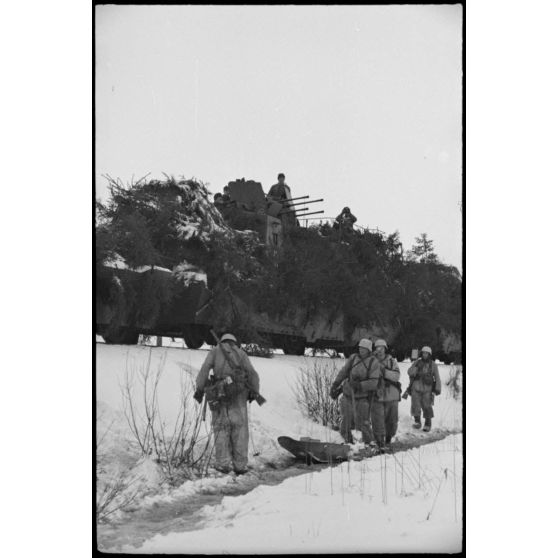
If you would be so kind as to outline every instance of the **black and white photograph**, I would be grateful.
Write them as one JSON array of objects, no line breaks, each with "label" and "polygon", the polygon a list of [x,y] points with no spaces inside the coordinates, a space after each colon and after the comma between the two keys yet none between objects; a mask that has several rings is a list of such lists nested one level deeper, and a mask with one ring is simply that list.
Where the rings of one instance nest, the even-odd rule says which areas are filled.
[{"label": "black and white photograph", "polygon": [[464,399],[465,393],[464,276],[464,5],[463,4],[271,5],[94,4],[94,157],[93,180],[94,230],[94,381],[93,544],[99,552],[115,554],[305,554],[460,553],[464,551]]}]

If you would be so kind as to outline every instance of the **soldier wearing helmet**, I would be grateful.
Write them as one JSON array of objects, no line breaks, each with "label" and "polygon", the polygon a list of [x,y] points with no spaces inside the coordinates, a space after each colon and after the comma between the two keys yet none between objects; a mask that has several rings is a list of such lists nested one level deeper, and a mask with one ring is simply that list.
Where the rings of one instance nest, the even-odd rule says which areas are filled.
[{"label": "soldier wearing helmet", "polygon": [[[240,348],[234,335],[227,333],[222,336],[218,345],[209,352],[196,378],[196,391],[193,397],[201,404],[204,394],[211,411],[212,423],[215,439],[216,469],[227,474],[233,469],[238,475],[247,472],[249,438],[247,404],[259,391],[259,377],[245,352]],[[208,374],[213,370],[213,375]]]},{"label": "soldier wearing helmet", "polygon": [[372,401],[371,408],[372,427],[375,439],[380,449],[384,449],[388,447],[397,431],[398,423],[398,406],[401,396],[400,371],[398,365],[397,360],[387,353],[388,347],[386,341],[382,339],[377,339],[374,344],[375,348],[375,357],[377,361],[381,372],[379,384]]},{"label": "soldier wearing helmet", "polygon": [[373,345],[370,339],[361,339],[358,348],[358,353],[350,356],[335,378],[330,391],[330,396],[335,400],[341,391],[343,395],[340,403],[342,416],[340,428],[340,432],[346,442],[353,443],[351,431],[354,428],[362,433],[364,443],[369,445],[374,441],[370,421],[370,405],[373,393],[377,386],[380,373],[379,367],[372,353]]},{"label": "soldier wearing helmet", "polygon": [[411,403],[411,414],[414,418],[413,428],[421,429],[421,410],[425,420],[423,431],[430,432],[432,424],[434,396],[441,394],[441,384],[438,367],[432,358],[432,350],[428,345],[421,348],[421,356],[411,366],[408,371],[410,381]]}]

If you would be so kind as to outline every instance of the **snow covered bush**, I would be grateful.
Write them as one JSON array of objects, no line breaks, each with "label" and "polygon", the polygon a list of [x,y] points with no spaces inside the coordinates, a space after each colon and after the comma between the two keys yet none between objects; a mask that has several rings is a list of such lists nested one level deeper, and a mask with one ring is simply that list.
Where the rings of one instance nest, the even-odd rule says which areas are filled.
[{"label": "snow covered bush", "polygon": [[339,402],[330,398],[330,389],[338,371],[333,361],[326,359],[306,359],[306,365],[300,368],[300,373],[292,389],[298,405],[302,412],[312,420],[323,425],[337,430],[340,422],[340,409]]}]

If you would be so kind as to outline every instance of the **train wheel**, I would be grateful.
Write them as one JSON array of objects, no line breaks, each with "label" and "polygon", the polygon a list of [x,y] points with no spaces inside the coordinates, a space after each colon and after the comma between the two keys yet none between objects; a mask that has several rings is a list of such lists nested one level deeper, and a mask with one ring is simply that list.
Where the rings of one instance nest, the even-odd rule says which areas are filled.
[{"label": "train wheel", "polygon": [[290,355],[303,356],[305,352],[305,339],[301,337],[293,336],[285,336],[282,341],[282,348],[285,354]]},{"label": "train wheel", "polygon": [[133,328],[124,327],[120,327],[112,331],[107,332],[102,335],[103,338],[107,344],[118,344],[133,345],[137,344],[139,335],[138,331]]},{"label": "train wheel", "polygon": [[205,333],[201,327],[196,325],[187,325],[184,329],[183,334],[183,338],[188,348],[193,349],[198,349],[204,344],[205,340]]}]

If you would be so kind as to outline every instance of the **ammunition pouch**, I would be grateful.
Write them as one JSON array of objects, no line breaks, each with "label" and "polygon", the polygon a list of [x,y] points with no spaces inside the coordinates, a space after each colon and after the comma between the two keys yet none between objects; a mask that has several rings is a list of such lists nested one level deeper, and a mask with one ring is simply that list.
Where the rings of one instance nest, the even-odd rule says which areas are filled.
[{"label": "ammunition pouch", "polygon": [[230,383],[225,384],[225,398],[227,401],[231,401],[235,398],[242,393],[247,393],[247,389],[245,384],[234,380]]},{"label": "ammunition pouch", "polygon": [[398,381],[392,381],[386,378],[384,378],[384,381],[389,385],[395,386],[401,395],[402,390],[402,386],[400,382]]},{"label": "ammunition pouch", "polygon": [[360,382],[360,390],[364,392],[370,392],[378,390],[379,378],[373,378],[371,379],[364,380]]},{"label": "ammunition pouch", "polygon": [[[224,403],[232,402],[239,394],[248,392],[246,384],[246,373],[240,368],[234,370],[234,377],[228,376],[218,379],[210,378],[205,388],[206,399],[210,409],[214,410]],[[261,406],[258,399],[256,399]]]},{"label": "ammunition pouch", "polygon": [[389,385],[393,385],[398,391],[399,397],[399,401],[401,401],[402,395],[402,386],[400,382],[399,381],[395,382],[385,379],[387,384]]},{"label": "ammunition pouch", "polygon": [[211,410],[216,410],[225,400],[226,395],[225,390],[225,382],[221,380],[210,379],[207,384],[204,390],[207,403]]},{"label": "ammunition pouch", "polygon": [[421,376],[422,383],[426,386],[432,386],[434,383],[434,376],[431,372],[427,372]]}]

